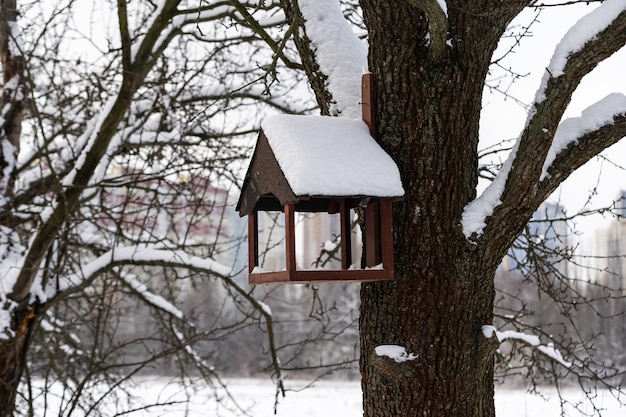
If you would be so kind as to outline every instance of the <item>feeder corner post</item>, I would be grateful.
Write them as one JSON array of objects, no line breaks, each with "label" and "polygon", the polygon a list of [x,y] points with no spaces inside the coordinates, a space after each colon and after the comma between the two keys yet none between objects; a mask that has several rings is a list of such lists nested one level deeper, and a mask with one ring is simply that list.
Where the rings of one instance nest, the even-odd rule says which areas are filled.
[{"label": "feeder corner post", "polygon": [[365,73],[362,77],[361,89],[362,99],[362,120],[368,125],[371,136],[375,138],[376,134],[376,113],[375,90],[373,74],[369,73]]},{"label": "feeder corner post", "polygon": [[259,256],[259,247],[258,236],[259,232],[258,225],[258,212],[256,208],[253,210],[248,215],[248,269],[250,274],[258,264]]}]

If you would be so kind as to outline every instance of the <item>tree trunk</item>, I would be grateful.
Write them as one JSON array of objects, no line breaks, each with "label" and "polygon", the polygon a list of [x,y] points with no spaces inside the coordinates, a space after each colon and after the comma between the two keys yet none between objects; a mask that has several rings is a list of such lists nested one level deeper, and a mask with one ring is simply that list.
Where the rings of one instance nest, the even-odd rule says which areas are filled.
[{"label": "tree trunk", "polygon": [[15,311],[15,322],[20,324],[14,325],[14,335],[9,339],[4,339],[0,340],[0,417],[11,417],[15,408],[15,401],[19,384],[26,361],[26,357],[31,328],[34,322],[35,312],[32,308],[27,310],[25,314]]},{"label": "tree trunk", "polygon": [[[25,59],[20,50],[20,43],[18,39],[19,31],[13,29],[17,26],[17,6],[15,0],[8,0],[0,2],[0,57],[3,75],[2,93],[0,97],[0,108],[2,108],[2,120],[0,127],[0,197],[2,201],[12,198],[15,169],[15,161],[20,145],[21,126],[23,118],[26,95]],[[4,333],[0,335],[0,417],[12,416],[18,387],[25,362],[30,329],[34,315],[34,309],[25,305],[12,310],[11,335]],[[2,234],[15,227],[15,220],[11,212],[4,208],[0,214],[0,223],[4,228]],[[0,255],[0,263],[13,249],[11,244],[3,244],[3,251]],[[3,298],[0,309],[8,310],[10,304]],[[6,278],[0,275],[0,280]]]},{"label": "tree trunk", "polygon": [[[492,54],[505,27],[519,9],[511,5],[507,11],[487,15],[470,12],[450,16],[448,38],[443,40],[444,50],[436,50],[426,40],[426,33],[443,33],[430,27],[424,12],[407,2],[381,2],[362,0],[364,14],[369,33],[370,49],[369,66],[376,83],[378,139],[398,164],[406,192],[404,200],[394,206],[395,279],[390,282],[363,284],[361,292],[361,367],[365,417],[459,416],[494,416],[493,360],[496,344],[482,335],[481,326],[492,323],[494,298],[493,275],[499,260],[483,259],[463,235],[460,222],[464,205],[474,197],[477,180],[477,144],[483,86]],[[400,363],[374,353],[377,345],[402,345],[415,359]]]}]

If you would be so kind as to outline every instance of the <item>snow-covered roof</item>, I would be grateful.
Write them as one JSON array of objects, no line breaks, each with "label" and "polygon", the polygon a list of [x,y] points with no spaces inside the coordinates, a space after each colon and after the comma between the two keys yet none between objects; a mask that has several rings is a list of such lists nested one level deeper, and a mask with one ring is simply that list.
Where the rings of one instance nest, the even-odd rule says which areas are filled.
[{"label": "snow-covered roof", "polygon": [[279,165],[288,183],[296,196],[350,196],[399,197],[405,195],[398,168],[393,160],[376,142],[370,135],[368,126],[361,120],[335,117],[319,116],[280,115],[268,117],[262,122],[261,126]]}]

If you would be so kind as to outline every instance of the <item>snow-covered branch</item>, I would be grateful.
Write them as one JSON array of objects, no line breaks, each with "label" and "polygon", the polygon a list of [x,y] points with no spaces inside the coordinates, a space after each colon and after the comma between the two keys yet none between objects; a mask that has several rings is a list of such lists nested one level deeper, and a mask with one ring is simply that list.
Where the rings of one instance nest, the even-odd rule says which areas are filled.
[{"label": "snow-covered branch", "polygon": [[565,360],[559,350],[555,348],[553,343],[551,342],[546,345],[541,344],[539,337],[520,332],[510,330],[506,331],[497,331],[493,325],[484,325],[481,330],[486,338],[491,338],[495,335],[498,341],[501,343],[507,340],[512,340],[521,342],[535,349],[550,359],[560,364],[566,368],[572,368],[572,363]]},{"label": "snow-covered branch", "polygon": [[83,191],[90,182],[95,171],[119,128],[120,123],[129,107],[133,97],[142,82],[155,63],[153,59],[152,51],[162,32],[166,28],[178,5],[178,1],[164,0],[146,34],[128,70],[123,73],[123,80],[116,93],[112,95],[100,113],[96,123],[96,129],[84,135],[85,145],[72,170],[63,180],[64,188],[56,198],[56,202],[43,217],[43,224],[34,238],[24,257],[23,266],[9,298],[19,301],[24,300],[28,295],[45,255],[63,224],[68,212],[73,212],[79,203]]},{"label": "snow-covered branch", "polygon": [[60,290],[70,290],[74,287],[79,287],[85,282],[89,282],[96,276],[116,266],[129,265],[147,265],[162,266],[174,268],[188,268],[196,271],[224,277],[231,275],[231,269],[212,260],[189,255],[183,251],[144,247],[115,247],[82,267],[80,273],[70,276],[63,280]]},{"label": "snow-covered branch", "polygon": [[[16,166],[16,158],[19,150],[21,129],[26,97],[26,86],[24,48],[21,30],[17,23],[17,9],[15,3],[7,2],[0,17],[0,54],[2,67],[3,83],[0,89],[0,206],[4,206],[8,195],[13,193],[14,170]],[[2,220],[2,224],[8,225],[10,221]],[[5,217],[4,212],[0,217]]]},{"label": "snow-covered branch", "polygon": [[[324,85],[312,85],[318,96],[318,102],[322,111],[327,107],[330,114],[353,118],[361,117],[361,76],[367,69],[367,45],[353,32],[349,23],[344,17],[337,0],[301,0],[293,3],[294,10],[287,9],[287,16],[298,21],[300,12],[304,21],[303,35],[296,35],[296,41],[305,69],[309,73],[319,73],[318,76],[309,76],[311,82],[324,80]],[[321,96],[325,96],[326,103],[319,102]]]},{"label": "snow-covered branch", "polygon": [[619,93],[613,93],[583,111],[580,117],[572,118],[562,121],[558,128],[543,167],[538,195],[546,197],[557,188],[561,181],[566,178],[574,171],[603,150],[614,144],[626,136],[626,96]]},{"label": "snow-covered branch", "polygon": [[[601,62],[626,45],[626,0],[607,0],[599,7],[575,24],[557,46],[537,94],[526,125],[508,159],[494,181],[484,193],[466,207],[463,216],[464,233],[468,237],[479,237],[484,233],[489,235],[484,241],[518,234],[530,215],[558,184],[583,163],[603,149],[621,138],[620,133],[623,128],[620,123],[621,107],[609,109],[606,102],[594,108],[581,119],[576,133],[566,132],[572,127],[572,121],[559,124],[575,90],[584,76],[590,72]],[[565,148],[570,156],[574,153],[578,155],[578,159],[558,157]],[[598,139],[602,131],[603,140],[583,140],[584,136]],[[622,101],[614,96],[608,99],[612,104]],[[553,176],[551,180],[542,182],[546,177],[546,172]],[[514,214],[510,213],[512,207],[523,208],[527,210],[515,210]],[[602,109],[602,116],[598,116],[598,108]]]}]

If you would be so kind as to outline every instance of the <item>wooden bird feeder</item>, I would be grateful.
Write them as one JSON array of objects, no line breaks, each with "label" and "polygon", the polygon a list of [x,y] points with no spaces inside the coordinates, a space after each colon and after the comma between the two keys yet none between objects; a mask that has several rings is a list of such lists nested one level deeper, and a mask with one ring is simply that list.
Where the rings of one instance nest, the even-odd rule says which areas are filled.
[{"label": "wooden bird feeder", "polygon": [[[254,284],[279,282],[288,283],[352,281],[358,282],[393,279],[392,201],[400,199],[404,193],[397,166],[373,138],[375,131],[372,80],[370,73],[363,77],[363,121],[336,117],[281,115],[265,119],[243,184],[237,210],[241,216],[248,215],[249,283]],[[340,214],[341,269],[303,269],[296,265],[296,212]],[[267,271],[259,269],[259,211],[284,212],[285,243],[285,269],[278,271]],[[350,209],[362,207],[364,215],[364,236],[365,268],[356,268],[351,263],[352,257]]]}]

